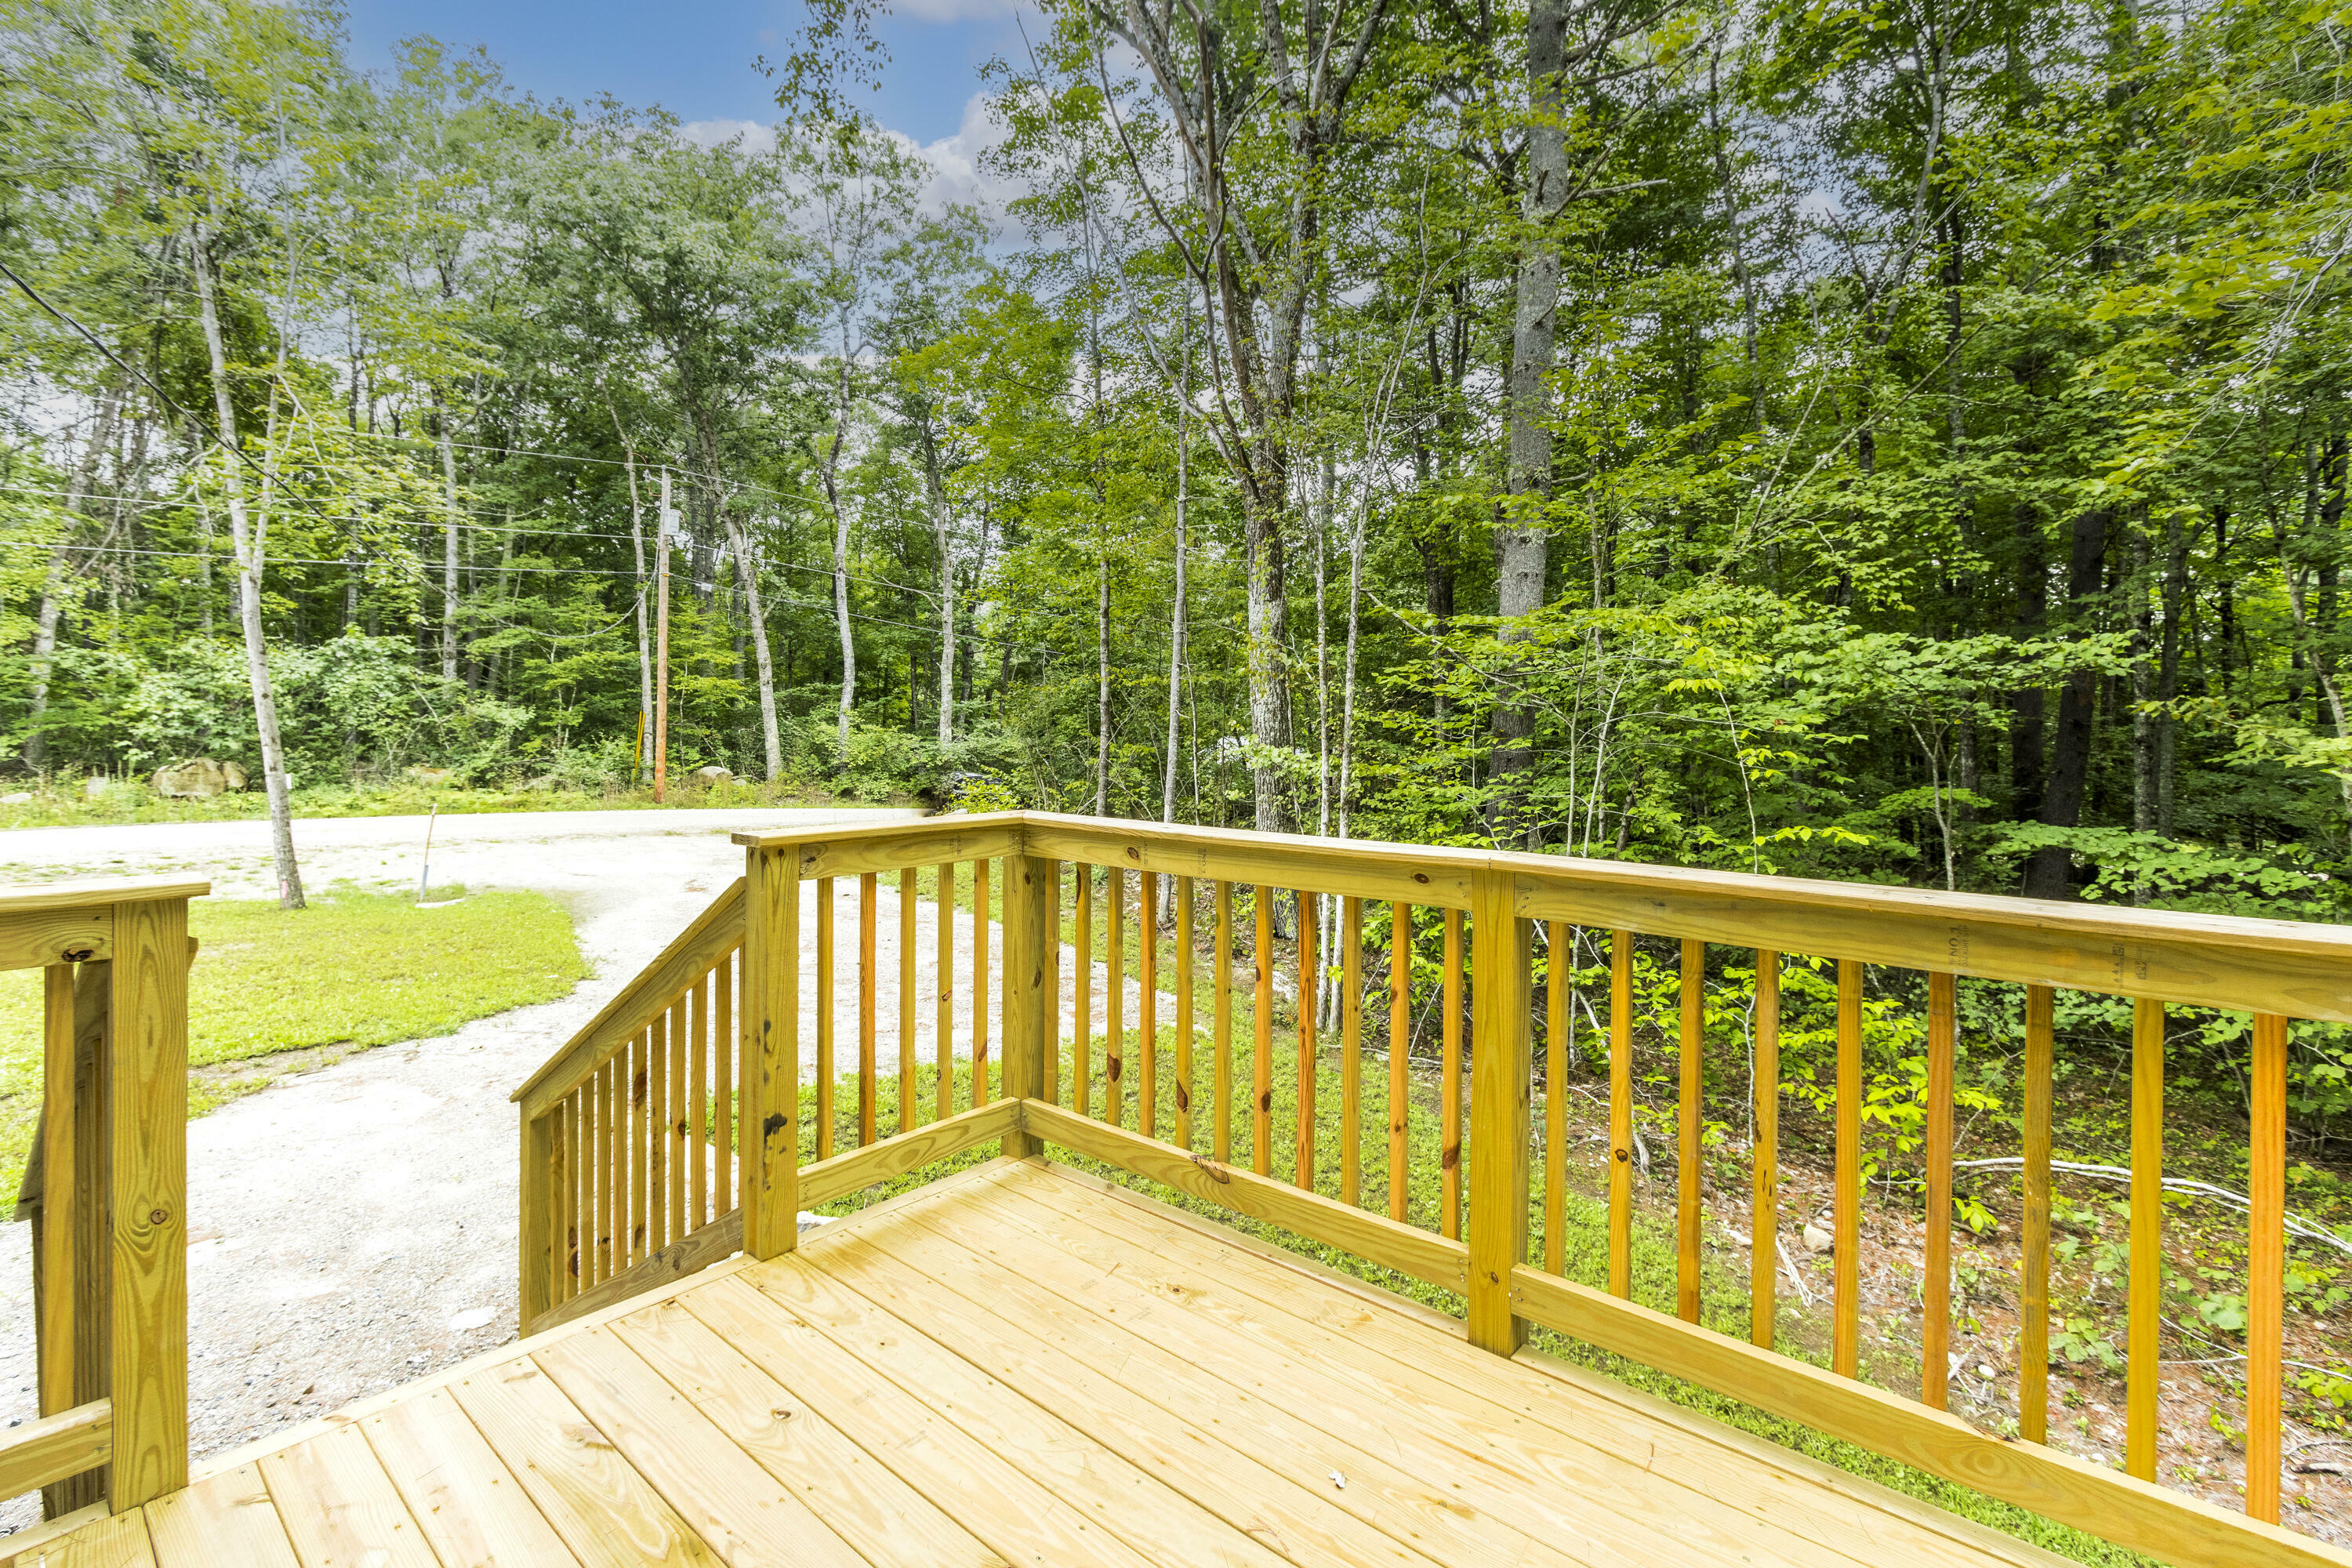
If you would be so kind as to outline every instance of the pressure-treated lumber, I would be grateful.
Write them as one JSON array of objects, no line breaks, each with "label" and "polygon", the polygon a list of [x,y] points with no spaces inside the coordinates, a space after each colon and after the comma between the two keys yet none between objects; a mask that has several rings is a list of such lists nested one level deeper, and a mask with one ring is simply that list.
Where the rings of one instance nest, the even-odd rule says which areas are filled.
[{"label": "pressure-treated lumber", "polygon": [[10,1428],[0,1444],[0,1496],[13,1497],[109,1463],[112,1452],[114,1420],[111,1401],[102,1398]]},{"label": "pressure-treated lumber", "polygon": [[274,1500],[285,1500],[277,1511],[295,1552],[307,1564],[367,1563],[370,1568],[439,1568],[439,1562],[397,1489],[361,1433],[348,1428],[258,1460],[257,1468]]},{"label": "pressure-treated lumber", "polygon": [[[1056,908],[1060,874],[1058,862],[1027,856],[1008,856],[1004,861],[1003,983],[1003,1085],[1006,1100],[1049,1100],[1048,1064],[1057,1058],[1058,998],[1054,969],[1059,948]],[[1004,1134],[1004,1153],[1023,1158],[1040,1152],[1033,1139],[1017,1126]]]},{"label": "pressure-treated lumber", "polygon": [[2008,1441],[1904,1397],[1744,1343],[1576,1283],[1522,1268],[1515,1272],[1517,1309],[1531,1321],[1845,1441],[2173,1563],[2210,1568],[2260,1563],[2266,1568],[2343,1568],[2352,1558],[2316,1540],[2263,1523],[2040,1445]]},{"label": "pressure-treated lumber", "polygon": [[1765,949],[1756,953],[1751,1080],[1753,1134],[1750,1239],[1750,1340],[1766,1352],[1772,1348],[1777,1322],[1776,1289],[1779,1217],[1779,1029],[1780,1018],[1779,953]]},{"label": "pressure-treated lumber", "polygon": [[116,906],[116,952],[110,973],[107,1132],[111,1229],[108,1392],[113,1406],[113,1443],[109,1479],[110,1504],[117,1512],[186,1485],[187,1472],[186,1129],[188,932],[184,900],[151,900]]},{"label": "pressure-treated lumber", "polygon": [[1632,1136],[1633,1019],[1633,935],[1621,929],[1611,933],[1611,976],[1609,1040],[1610,1085],[1608,1204],[1608,1287],[1612,1295],[1631,1299],[1633,1140]]},{"label": "pressure-treated lumber", "polygon": [[42,967],[110,958],[113,955],[114,917],[111,906],[0,910],[0,970]]},{"label": "pressure-treated lumber", "polygon": [[1471,1158],[1467,1337],[1477,1347],[1507,1356],[1525,1343],[1525,1324],[1511,1309],[1509,1277],[1526,1258],[1532,1079],[1531,1001],[1531,925],[1513,913],[1510,883],[1499,875],[1481,873],[1475,889],[1475,972]]},{"label": "pressure-treated lumber", "polygon": [[2164,1013],[2162,1003],[2144,998],[2135,1004],[2131,1085],[2131,1160],[2128,1291],[2126,1341],[2126,1470],[2142,1480],[2153,1481],[2156,1476],[2160,1384],[2159,1312],[2161,1308]]},{"label": "pressure-treated lumber", "polygon": [[915,823],[898,821],[861,826],[735,832],[731,841],[740,846],[791,853],[803,879],[834,878],[897,871],[911,865],[991,858],[1022,850],[1024,812],[977,815]]},{"label": "pressure-treated lumber", "polygon": [[1951,1297],[1951,1237],[1953,1198],[1953,1104],[1957,1037],[1955,978],[1948,973],[1929,974],[1926,1126],[1927,1142],[1925,1271],[1923,1300],[1922,1402],[1937,1409],[1946,1408],[1949,1358]]},{"label": "pressure-treated lumber", "polygon": [[790,856],[772,851],[747,851],[740,1083],[742,1150],[740,1166],[745,1250],[759,1258],[790,1250],[797,1243],[799,1057],[799,901],[797,868]]},{"label": "pressure-treated lumber", "polygon": [[1467,1250],[1463,1244],[1371,1215],[1263,1175],[1241,1170],[1034,1101],[1026,1101],[1020,1110],[1026,1131],[1045,1142],[1105,1162],[1257,1219],[1272,1223],[1444,1289],[1467,1290]]},{"label": "pressure-treated lumber", "polygon": [[1857,1375],[1860,1341],[1860,1250],[1863,965],[1849,959],[1838,963],[1836,1089],[1832,1217],[1832,1370],[1850,1378]]},{"label": "pressure-treated lumber", "polygon": [[1705,942],[1686,940],[1680,944],[1677,1133],[1677,1315],[1683,1321],[1698,1321],[1701,1290],[1700,1223],[1703,1165],[1702,1119],[1703,1061],[1705,1040]]},{"label": "pressure-treated lumber", "polygon": [[1311,887],[1325,892],[1467,909],[1472,871],[1482,857],[1418,846],[1322,838],[1298,835],[1234,834],[1210,828],[1026,813],[1021,818],[1030,852],[1143,870],[1226,880],[1255,887]]},{"label": "pressure-treated lumber", "polygon": [[716,899],[593,1018],[511,1095],[533,1117],[570,1092],[616,1049],[642,1033],[682,993],[743,940],[745,882],[740,878]]},{"label": "pressure-treated lumber", "polygon": [[2250,1092],[2249,1228],[2246,1432],[2247,1512],[2254,1518],[2273,1523],[2279,1521],[2284,1307],[2285,1132],[2288,1040],[2287,1020],[2275,1015],[2258,1015],[2254,1021]]},{"label": "pressure-treated lumber", "polygon": [[2026,998],[2023,1073],[2022,1160],[2023,1208],[2021,1246],[2020,1426],[2022,1436],[2034,1443],[2047,1442],[2051,1220],[2051,1159],[2053,1100],[2053,992],[2047,986],[2029,986]]}]

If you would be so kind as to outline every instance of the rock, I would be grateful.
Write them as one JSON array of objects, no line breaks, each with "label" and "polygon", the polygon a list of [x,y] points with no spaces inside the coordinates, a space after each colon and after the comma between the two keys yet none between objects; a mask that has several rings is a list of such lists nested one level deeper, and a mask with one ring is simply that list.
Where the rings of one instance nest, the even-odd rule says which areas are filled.
[{"label": "rock", "polygon": [[103,796],[111,784],[111,781],[104,774],[94,774],[86,779],[83,787],[83,793],[87,800],[96,800]]},{"label": "rock", "polygon": [[497,1316],[497,1310],[488,1307],[468,1309],[455,1315],[450,1321],[448,1326],[449,1331],[456,1333],[468,1332],[488,1325]]},{"label": "rock", "polygon": [[1808,1221],[1801,1230],[1802,1244],[1811,1254],[1828,1254],[1833,1249],[1834,1240],[1832,1234],[1820,1225],[1818,1221]]},{"label": "rock", "polygon": [[0,795],[0,805],[27,805],[33,803],[34,795],[29,792],[14,792],[4,795]]},{"label": "rock", "polygon": [[692,776],[708,786],[732,781],[735,776],[730,770],[719,765],[710,764],[695,770]]},{"label": "rock", "polygon": [[407,776],[417,782],[428,784],[440,784],[449,783],[454,777],[454,770],[443,768],[430,768],[420,765],[411,765],[406,771]]},{"label": "rock", "polygon": [[543,774],[527,780],[523,786],[527,791],[537,792],[552,792],[562,787],[561,781],[551,774]]},{"label": "rock", "polygon": [[205,798],[246,788],[249,777],[240,764],[200,757],[158,771],[152,780],[157,792],[170,798]]}]

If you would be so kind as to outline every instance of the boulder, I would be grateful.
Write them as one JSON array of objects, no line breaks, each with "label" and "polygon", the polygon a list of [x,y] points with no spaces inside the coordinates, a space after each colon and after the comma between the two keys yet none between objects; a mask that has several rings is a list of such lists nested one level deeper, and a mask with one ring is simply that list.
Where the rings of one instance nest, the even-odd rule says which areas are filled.
[{"label": "boulder", "polygon": [[84,781],[83,791],[86,799],[94,801],[103,796],[111,784],[111,781],[104,774],[92,774]]},{"label": "boulder", "polygon": [[12,805],[31,804],[35,796],[29,792],[14,792],[0,796],[0,805]]},{"label": "boulder", "polygon": [[551,773],[539,775],[524,782],[523,789],[532,792],[553,792],[562,787],[562,781]]},{"label": "boulder", "polygon": [[732,781],[735,776],[730,770],[718,764],[709,764],[695,770],[692,776],[706,785],[713,785]]},{"label": "boulder", "polygon": [[152,782],[158,793],[171,798],[205,798],[246,788],[249,777],[240,764],[200,757],[156,772]]},{"label": "boulder", "polygon": [[454,777],[454,770],[443,768],[431,768],[420,765],[413,765],[405,770],[408,777],[422,784],[436,785],[450,783]]}]

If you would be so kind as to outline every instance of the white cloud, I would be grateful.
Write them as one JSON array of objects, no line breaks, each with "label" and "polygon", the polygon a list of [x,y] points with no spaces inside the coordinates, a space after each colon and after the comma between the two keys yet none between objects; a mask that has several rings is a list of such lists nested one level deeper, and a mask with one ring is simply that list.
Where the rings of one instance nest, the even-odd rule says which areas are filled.
[{"label": "white cloud", "polygon": [[[966,100],[956,132],[926,143],[885,126],[885,133],[930,168],[920,195],[922,210],[935,215],[952,204],[971,205],[992,215],[1002,215],[1006,203],[1026,193],[1026,184],[1008,180],[982,169],[983,154],[1003,142],[1006,132],[989,113],[987,94],[975,92]],[[749,151],[765,153],[776,145],[777,125],[740,119],[716,119],[687,122],[680,127],[681,135],[697,145],[714,146],[739,141]],[[943,0],[948,4],[966,4],[971,0]]]}]

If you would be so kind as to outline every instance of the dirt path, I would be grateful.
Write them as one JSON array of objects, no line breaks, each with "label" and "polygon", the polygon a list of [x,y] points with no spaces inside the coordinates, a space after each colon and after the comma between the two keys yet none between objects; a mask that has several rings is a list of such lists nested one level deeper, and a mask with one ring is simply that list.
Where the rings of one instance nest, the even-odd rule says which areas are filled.
[{"label": "dirt path", "polygon": [[[462,816],[436,825],[433,855],[434,882],[548,891],[567,904],[594,976],[561,1000],[476,1021],[453,1035],[362,1053],[233,1102],[189,1127],[191,1439],[195,1455],[216,1452],[498,1344],[514,1334],[517,1125],[508,1095],[739,874],[742,858],[729,831],[912,815],[809,811],[674,811]],[[0,881],[194,870],[214,879],[216,897],[265,896],[274,890],[264,822],[23,830],[0,837]],[[304,821],[296,829],[308,884],[414,882],[425,824],[418,817]],[[35,1414],[28,1225],[0,1225],[0,1413],[13,1425]],[[37,1499],[0,1506],[0,1530],[37,1517]],[[895,973],[895,910],[886,952]]]}]

